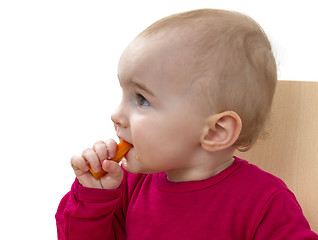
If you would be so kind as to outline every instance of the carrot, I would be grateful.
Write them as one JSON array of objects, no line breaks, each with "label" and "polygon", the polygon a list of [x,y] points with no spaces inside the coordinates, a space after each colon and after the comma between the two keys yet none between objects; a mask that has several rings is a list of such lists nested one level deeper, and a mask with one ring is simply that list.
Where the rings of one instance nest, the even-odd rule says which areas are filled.
[{"label": "carrot", "polygon": [[[117,162],[119,163],[126,154],[132,147],[133,146],[129,143],[123,140],[117,146],[117,148],[115,156],[112,160]],[[102,170],[99,172],[94,172],[90,166],[90,168],[89,170],[94,177],[94,178],[98,180],[99,179],[105,175],[107,173],[103,170]]]}]

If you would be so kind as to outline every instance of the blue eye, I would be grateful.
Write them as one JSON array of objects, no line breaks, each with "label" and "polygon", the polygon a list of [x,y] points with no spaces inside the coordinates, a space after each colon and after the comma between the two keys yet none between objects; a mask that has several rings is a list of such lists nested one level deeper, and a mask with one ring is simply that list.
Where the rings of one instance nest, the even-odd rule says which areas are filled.
[{"label": "blue eye", "polygon": [[136,95],[137,99],[137,102],[138,106],[145,107],[145,106],[149,106],[150,104],[147,99],[140,94],[138,94]]}]

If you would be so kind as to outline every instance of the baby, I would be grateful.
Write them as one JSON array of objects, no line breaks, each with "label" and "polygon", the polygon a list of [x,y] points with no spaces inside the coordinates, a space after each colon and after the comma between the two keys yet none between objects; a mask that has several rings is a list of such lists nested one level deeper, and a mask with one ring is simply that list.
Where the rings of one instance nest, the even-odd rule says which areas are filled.
[{"label": "baby", "polygon": [[[121,56],[118,69],[118,77],[123,93],[122,100],[112,118],[119,140],[124,140],[133,145],[120,165],[112,160],[116,152],[116,141],[98,142],[91,148],[85,150],[81,156],[73,156],[71,162],[76,178],[71,190],[61,201],[56,216],[59,239],[192,239],[318,239],[318,235],[312,232],[295,197],[281,180],[263,171],[246,161],[232,156],[235,150],[247,151],[260,134],[270,109],[277,81],[276,65],[270,43],[261,27],[250,18],[239,13],[221,10],[203,9],[176,14],[157,21],[136,37]],[[95,173],[103,170],[108,172],[97,181],[89,170],[90,166]]]}]

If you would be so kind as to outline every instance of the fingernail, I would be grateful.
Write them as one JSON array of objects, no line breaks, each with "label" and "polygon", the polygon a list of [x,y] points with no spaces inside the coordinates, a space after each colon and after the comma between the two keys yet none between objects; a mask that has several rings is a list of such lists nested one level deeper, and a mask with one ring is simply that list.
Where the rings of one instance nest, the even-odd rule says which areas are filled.
[{"label": "fingernail", "polygon": [[72,168],[75,170],[79,170],[79,168],[73,164],[72,163]]}]

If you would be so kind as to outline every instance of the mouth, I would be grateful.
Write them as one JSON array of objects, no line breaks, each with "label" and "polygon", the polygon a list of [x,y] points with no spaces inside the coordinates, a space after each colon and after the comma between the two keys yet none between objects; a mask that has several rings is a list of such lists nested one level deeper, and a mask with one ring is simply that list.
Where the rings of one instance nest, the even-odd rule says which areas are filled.
[{"label": "mouth", "polygon": [[133,146],[133,145],[129,143],[124,140],[123,140],[119,143],[118,143],[116,152],[115,156],[113,160],[117,162],[119,162],[127,155],[129,151]]},{"label": "mouth", "polygon": [[131,145],[132,146],[134,145],[129,141],[125,139],[118,135],[117,135],[119,142],[119,143],[123,141]]}]

